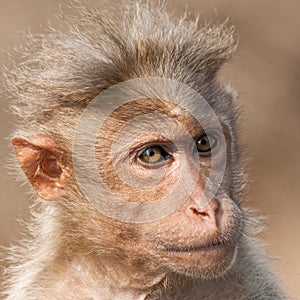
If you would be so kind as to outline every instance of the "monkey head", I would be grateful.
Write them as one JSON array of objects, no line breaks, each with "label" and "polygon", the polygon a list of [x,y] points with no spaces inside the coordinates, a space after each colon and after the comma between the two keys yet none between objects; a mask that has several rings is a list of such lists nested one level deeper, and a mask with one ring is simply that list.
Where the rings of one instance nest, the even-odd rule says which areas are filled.
[{"label": "monkey head", "polygon": [[[243,233],[243,212],[239,205],[245,182],[240,157],[239,141],[237,129],[237,113],[232,92],[217,82],[216,75],[222,64],[229,59],[236,46],[231,29],[226,29],[224,25],[217,26],[205,25],[199,30],[199,23],[171,22],[166,25],[160,15],[148,16],[148,11],[140,8],[138,17],[127,20],[131,30],[123,39],[123,24],[114,25],[100,17],[82,28],[86,28],[86,32],[74,30],[69,38],[53,36],[34,43],[43,49],[37,51],[33,63],[30,59],[21,71],[17,68],[9,80],[19,102],[29,99],[22,112],[17,109],[24,130],[12,139],[20,165],[35,190],[55,216],[56,226],[60,228],[61,249],[67,256],[96,257],[105,265],[117,265],[125,270],[144,270],[143,277],[160,278],[170,273],[182,273],[205,278],[214,278],[222,275],[233,265]],[[106,92],[100,106],[93,106],[93,99]],[[190,90],[186,91],[182,85],[202,95],[199,102]],[[143,15],[156,21],[143,24]],[[95,42],[95,32],[99,32],[99,42]],[[167,33],[170,39],[166,41],[161,37]],[[111,92],[116,85],[119,89],[117,93]],[[29,75],[34,85],[25,80]],[[134,281],[145,280],[136,275]],[[143,82],[142,91],[138,85]],[[93,35],[88,31],[92,27]],[[146,80],[136,82],[138,78]],[[125,97],[128,101],[120,102]]]},{"label": "monkey head", "polygon": [[[230,124],[216,119],[202,107],[199,111],[195,103],[190,102],[190,106],[184,109],[185,99],[180,105],[168,100],[143,98],[131,101],[119,106],[108,115],[101,110],[92,110],[92,116],[97,123],[102,118],[101,128],[89,137],[91,128],[96,128],[84,122],[84,132],[80,132],[77,143],[83,152],[78,151],[74,145],[72,154],[55,139],[46,135],[36,135],[23,138],[14,138],[13,141],[21,166],[35,189],[43,199],[51,201],[60,199],[57,203],[65,213],[63,223],[67,230],[77,235],[76,245],[80,244],[92,243],[94,254],[101,254],[109,260],[114,261],[116,257],[122,257],[121,263],[128,269],[138,269],[142,266],[149,271],[149,277],[153,278],[153,272],[159,277],[172,272],[177,272],[205,278],[213,278],[222,275],[234,262],[242,229],[242,212],[237,202],[232,198],[231,191],[234,170],[230,164],[232,141],[232,133],[229,129]],[[221,178],[212,176],[213,168],[223,171]],[[217,190],[213,193],[207,191],[216,185],[218,180]],[[96,135],[95,144],[91,143]],[[91,157],[87,154],[91,148]]]}]

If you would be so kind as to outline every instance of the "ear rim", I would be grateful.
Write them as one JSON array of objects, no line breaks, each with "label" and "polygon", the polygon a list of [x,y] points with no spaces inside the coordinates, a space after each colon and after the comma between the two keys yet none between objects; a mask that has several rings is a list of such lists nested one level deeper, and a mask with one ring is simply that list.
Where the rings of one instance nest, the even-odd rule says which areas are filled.
[{"label": "ear rim", "polygon": [[[35,190],[41,199],[48,201],[55,201],[61,199],[65,191],[65,187],[70,176],[70,169],[66,161],[65,152],[53,138],[44,134],[35,134],[37,135],[23,136],[17,136],[12,138],[11,142],[15,150],[16,156],[20,166],[34,190]],[[60,168],[61,172],[59,177],[52,177],[47,175],[43,170],[41,166],[41,163],[47,152],[55,156],[57,165]]]}]

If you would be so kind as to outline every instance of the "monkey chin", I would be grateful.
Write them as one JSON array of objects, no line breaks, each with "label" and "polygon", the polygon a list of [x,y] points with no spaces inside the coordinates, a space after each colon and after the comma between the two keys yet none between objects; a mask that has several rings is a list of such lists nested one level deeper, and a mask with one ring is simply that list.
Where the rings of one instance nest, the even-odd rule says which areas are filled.
[{"label": "monkey chin", "polygon": [[177,252],[174,248],[170,253],[168,260],[170,263],[172,270],[178,273],[195,278],[207,279],[213,279],[221,276],[225,274],[234,265],[237,255],[238,249],[237,245],[233,244],[227,245],[217,245],[209,247],[197,249],[198,248],[177,249]]}]

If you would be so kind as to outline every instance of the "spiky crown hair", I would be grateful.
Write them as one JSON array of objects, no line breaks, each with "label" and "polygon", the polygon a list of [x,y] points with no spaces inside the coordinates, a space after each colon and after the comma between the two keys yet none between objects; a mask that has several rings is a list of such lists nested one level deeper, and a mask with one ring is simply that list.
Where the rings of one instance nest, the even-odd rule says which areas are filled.
[{"label": "spiky crown hair", "polygon": [[21,128],[43,128],[44,123],[54,119],[56,123],[74,113],[74,107],[84,108],[91,99],[110,86],[126,80],[141,77],[163,77],[177,80],[198,89],[207,82],[214,82],[216,73],[222,64],[230,58],[236,47],[233,28],[228,26],[227,21],[220,25],[212,25],[200,22],[198,18],[191,19],[187,14],[180,18],[171,18],[163,5],[144,4],[139,1],[128,2],[123,5],[121,17],[107,9],[90,10],[82,6],[78,7],[79,16],[67,18],[68,31],[64,33],[53,30],[46,34],[40,35],[31,35],[26,48],[22,50],[24,59],[23,63],[16,65],[6,76],[6,87],[11,98],[13,111],[17,114],[21,123]]}]

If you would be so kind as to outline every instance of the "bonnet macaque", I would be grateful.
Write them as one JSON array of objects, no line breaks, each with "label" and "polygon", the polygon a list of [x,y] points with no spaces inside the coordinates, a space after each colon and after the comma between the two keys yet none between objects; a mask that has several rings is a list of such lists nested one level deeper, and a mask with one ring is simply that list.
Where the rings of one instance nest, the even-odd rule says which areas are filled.
[{"label": "bonnet macaque", "polygon": [[11,105],[18,118],[17,130],[12,140],[18,162],[37,195],[31,208],[32,214],[28,227],[28,237],[12,249],[8,257],[10,264],[6,271],[3,297],[10,300],[55,299],[121,299],[179,299],[273,300],[286,298],[271,271],[259,243],[254,236],[259,230],[259,222],[242,205],[246,181],[239,135],[239,115],[233,90],[217,81],[218,72],[224,63],[229,60],[237,47],[233,28],[227,24],[211,25],[192,18],[187,14],[180,18],[170,17],[162,5],[129,2],[116,10],[102,7],[98,11],[77,7],[79,17],[65,17],[68,28],[64,33],[51,29],[48,34],[31,36],[23,54],[24,61],[15,65],[6,75],[6,87],[11,99]]}]

